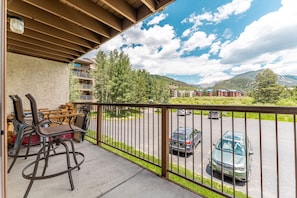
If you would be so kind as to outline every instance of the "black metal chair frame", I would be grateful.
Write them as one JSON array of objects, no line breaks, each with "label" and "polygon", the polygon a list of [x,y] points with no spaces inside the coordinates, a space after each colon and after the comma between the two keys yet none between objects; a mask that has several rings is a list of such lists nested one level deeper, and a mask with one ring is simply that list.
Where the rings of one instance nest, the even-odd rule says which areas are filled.
[{"label": "black metal chair frame", "polygon": [[[25,167],[22,172],[23,178],[30,180],[30,182],[26,191],[24,197],[27,197],[32,186],[34,181],[37,180],[46,179],[58,176],[67,173],[69,178],[70,185],[72,190],[74,189],[74,185],[71,171],[77,168],[80,171],[80,166],[84,161],[84,154],[79,152],[75,151],[74,145],[71,139],[64,139],[60,136],[67,134],[77,132],[85,133],[86,131],[70,123],[71,119],[69,119],[69,125],[64,125],[50,126],[51,122],[49,120],[45,120],[39,121],[36,102],[34,98],[30,93],[25,96],[29,99],[32,113],[33,126],[36,131],[40,136],[49,140],[49,141],[42,146],[37,155],[36,160],[32,162]],[[66,169],[58,172],[46,175],[46,170],[48,166],[49,158],[59,155],[66,155],[67,165]],[[57,152],[56,153],[54,149],[50,149],[55,145],[61,145],[65,148],[65,152]],[[38,170],[40,161],[44,161],[44,165],[43,170],[41,175]],[[72,154],[75,165],[71,167],[70,158],[70,154]],[[26,173],[30,166],[34,166],[33,172]],[[70,142],[71,150],[69,148],[66,142]],[[77,156],[81,156],[81,159],[78,163]],[[44,127],[45,125],[49,125],[48,127]],[[54,151],[52,155],[50,151]],[[42,158],[42,153],[44,155]]]},{"label": "black metal chair frame", "polygon": [[[26,158],[32,156],[37,155],[37,153],[29,153],[30,151],[32,135],[36,135],[37,134],[33,126],[27,121],[26,120],[26,115],[24,114],[22,102],[21,98],[17,95],[10,95],[9,97],[12,99],[13,103],[14,113],[14,117],[13,122],[14,130],[16,133],[16,141],[15,139],[13,150],[8,153],[8,157],[13,157],[13,160],[10,165],[8,169],[9,174],[16,161],[18,157],[24,157],[25,160]],[[23,141],[25,137],[28,137],[28,142],[26,145],[27,149],[26,154],[22,155],[19,154]]]}]

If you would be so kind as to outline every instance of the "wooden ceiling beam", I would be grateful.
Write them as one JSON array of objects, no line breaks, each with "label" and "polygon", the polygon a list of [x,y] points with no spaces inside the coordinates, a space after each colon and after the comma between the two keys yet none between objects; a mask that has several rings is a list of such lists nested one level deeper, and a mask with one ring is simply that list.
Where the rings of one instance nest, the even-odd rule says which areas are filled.
[{"label": "wooden ceiling beam", "polygon": [[119,32],[122,31],[122,24],[120,19],[113,15],[111,13],[99,6],[95,3],[91,1],[73,0],[60,0],[63,2],[72,6],[76,9],[84,13],[105,24],[109,26],[115,30]]},{"label": "wooden ceiling beam", "polygon": [[56,45],[47,41],[38,40],[33,38],[28,37],[20,34],[16,34],[10,31],[7,32],[7,37],[8,39],[22,42],[26,44],[33,44],[33,45],[42,47],[45,46],[50,49],[53,50],[55,50],[60,53],[65,53],[70,55],[79,56],[80,56],[80,53],[77,51],[66,48],[62,46]]},{"label": "wooden ceiling beam", "polygon": [[25,25],[25,34],[27,30],[28,29],[33,30],[40,33],[54,37],[71,43],[85,47],[89,49],[90,49],[94,46],[89,41],[85,40],[84,39],[73,35],[63,31],[44,24],[30,19],[26,17],[24,17]]},{"label": "wooden ceiling beam", "polygon": [[21,47],[30,50],[34,50],[38,49],[38,51],[43,52],[47,52],[45,53],[50,54],[58,57],[72,59],[78,57],[78,56],[71,55],[67,54],[64,52],[59,52],[55,50],[50,49],[45,46],[36,45],[33,43],[28,44],[22,41],[12,40],[13,39],[8,39],[8,43],[9,42],[11,46]]},{"label": "wooden ceiling beam", "polygon": [[156,11],[156,7],[155,4],[156,0],[141,0],[142,3],[146,5],[146,7],[148,7],[151,12],[155,12]]},{"label": "wooden ceiling beam", "polygon": [[7,45],[9,46],[7,47],[9,52],[12,52],[29,56],[41,58],[51,60],[62,62],[68,63],[72,61],[73,59],[62,58],[57,56],[52,55],[45,53],[34,50],[29,50],[25,48],[21,47]]},{"label": "wooden ceiling beam", "polygon": [[109,27],[81,12],[77,11],[63,3],[62,3],[58,0],[23,0],[25,2],[31,5],[57,16],[62,18],[79,26],[81,26],[107,38],[110,38],[110,27]]},{"label": "wooden ceiling beam", "polygon": [[52,36],[43,34],[35,31],[34,30],[26,29],[26,34],[23,36],[34,39],[38,41],[42,41],[51,43],[56,45],[59,46],[72,50],[76,51],[80,53],[84,53],[91,48],[87,48],[80,46],[81,45],[71,43]]},{"label": "wooden ceiling beam", "polygon": [[63,31],[93,42],[99,44],[101,43],[101,38],[98,38],[94,33],[79,26],[47,12],[39,9],[33,6],[28,4],[21,1],[10,1],[10,3],[8,3],[8,10],[18,14],[32,19],[33,20],[38,21],[45,24]]},{"label": "wooden ceiling beam", "polygon": [[102,0],[100,1],[106,4],[106,5],[110,7],[117,12],[130,21],[135,24],[137,21],[137,14],[135,10],[136,9],[132,7],[124,1],[122,0]]}]

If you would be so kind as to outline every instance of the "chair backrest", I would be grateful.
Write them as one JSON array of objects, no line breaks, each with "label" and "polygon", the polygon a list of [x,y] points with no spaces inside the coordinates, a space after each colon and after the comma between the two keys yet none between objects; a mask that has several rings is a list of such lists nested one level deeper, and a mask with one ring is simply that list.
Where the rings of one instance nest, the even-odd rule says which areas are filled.
[{"label": "chair backrest", "polygon": [[37,126],[37,125],[39,122],[38,111],[36,102],[34,97],[29,93],[30,94],[26,94],[26,97],[29,99],[31,108],[32,117],[33,125],[36,126]]},{"label": "chair backrest", "polygon": [[81,115],[76,117],[74,125],[84,130],[87,130],[89,126],[89,121],[88,114],[83,114],[85,115]]},{"label": "chair backrest", "polygon": [[23,107],[21,98],[17,95],[10,95],[9,97],[11,98],[13,102],[13,106],[14,110],[15,120],[21,123],[22,123],[26,120],[24,120],[25,116],[24,115]]}]

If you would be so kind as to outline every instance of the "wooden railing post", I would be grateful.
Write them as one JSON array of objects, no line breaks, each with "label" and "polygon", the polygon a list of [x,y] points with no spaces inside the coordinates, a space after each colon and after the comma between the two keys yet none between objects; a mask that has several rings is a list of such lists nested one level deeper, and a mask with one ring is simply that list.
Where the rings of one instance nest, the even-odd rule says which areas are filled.
[{"label": "wooden railing post", "polygon": [[97,133],[97,144],[100,148],[101,146],[101,132],[102,126],[101,128],[102,124],[102,105],[97,105],[97,131],[96,129]]},{"label": "wooden railing post", "polygon": [[168,109],[165,107],[163,107],[162,110],[162,135],[161,139],[162,143],[161,150],[162,154],[162,177],[168,178],[168,174],[169,160],[169,116]]}]

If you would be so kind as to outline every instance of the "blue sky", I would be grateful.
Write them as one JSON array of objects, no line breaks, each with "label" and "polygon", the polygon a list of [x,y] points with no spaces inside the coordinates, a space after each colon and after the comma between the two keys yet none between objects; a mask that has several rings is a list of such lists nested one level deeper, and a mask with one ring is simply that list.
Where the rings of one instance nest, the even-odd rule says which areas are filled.
[{"label": "blue sky", "polygon": [[[192,84],[212,83],[216,81],[228,79],[234,76],[245,72],[268,68],[272,69],[276,73],[282,75],[290,74],[297,75],[297,0],[176,0],[163,11],[155,14],[102,45],[98,49],[108,52],[115,49],[122,50],[129,55],[132,67],[136,69],[144,69],[150,73],[166,76]],[[93,56],[98,51],[93,51],[87,56]]]}]

